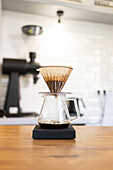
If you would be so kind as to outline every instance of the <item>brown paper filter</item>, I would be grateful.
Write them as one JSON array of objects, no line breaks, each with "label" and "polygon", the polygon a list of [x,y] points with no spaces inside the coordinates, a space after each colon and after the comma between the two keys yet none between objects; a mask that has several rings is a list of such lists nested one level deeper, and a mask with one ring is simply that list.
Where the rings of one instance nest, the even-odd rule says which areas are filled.
[{"label": "brown paper filter", "polygon": [[61,91],[65,84],[72,70],[72,67],[70,66],[43,66],[45,67],[41,67],[39,70],[43,77],[50,90],[50,91],[55,93],[57,92],[61,92]]}]

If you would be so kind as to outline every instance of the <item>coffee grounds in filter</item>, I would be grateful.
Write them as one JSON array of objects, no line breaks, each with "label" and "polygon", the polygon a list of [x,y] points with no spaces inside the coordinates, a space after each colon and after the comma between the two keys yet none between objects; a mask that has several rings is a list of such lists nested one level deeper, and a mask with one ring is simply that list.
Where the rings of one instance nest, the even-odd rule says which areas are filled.
[{"label": "coffee grounds in filter", "polygon": [[70,66],[45,66],[43,67],[42,67],[39,69],[47,85],[51,92],[55,93],[60,92],[61,92],[61,91],[63,88],[72,70],[72,67]]}]

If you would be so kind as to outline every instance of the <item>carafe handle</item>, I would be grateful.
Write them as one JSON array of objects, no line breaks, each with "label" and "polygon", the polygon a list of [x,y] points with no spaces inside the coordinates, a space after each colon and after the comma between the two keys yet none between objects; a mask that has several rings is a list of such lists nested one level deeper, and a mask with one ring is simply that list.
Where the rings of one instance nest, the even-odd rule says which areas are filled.
[{"label": "carafe handle", "polygon": [[70,100],[74,101],[74,103],[76,111],[77,116],[72,119],[69,120],[72,121],[79,118],[80,117],[80,113],[77,103],[76,99],[78,98],[74,97],[69,97],[67,98],[66,99],[66,100]]}]

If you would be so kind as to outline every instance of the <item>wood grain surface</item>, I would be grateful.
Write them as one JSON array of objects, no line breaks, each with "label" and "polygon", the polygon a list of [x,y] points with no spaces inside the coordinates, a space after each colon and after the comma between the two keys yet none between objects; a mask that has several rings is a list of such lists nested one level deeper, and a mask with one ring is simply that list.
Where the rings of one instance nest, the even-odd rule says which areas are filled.
[{"label": "wood grain surface", "polygon": [[83,126],[79,127],[75,127],[77,132],[77,136],[76,140],[32,140],[32,130],[35,126],[0,126],[0,170],[4,169],[17,170],[55,170],[75,170],[113,170],[113,127],[88,127]]}]

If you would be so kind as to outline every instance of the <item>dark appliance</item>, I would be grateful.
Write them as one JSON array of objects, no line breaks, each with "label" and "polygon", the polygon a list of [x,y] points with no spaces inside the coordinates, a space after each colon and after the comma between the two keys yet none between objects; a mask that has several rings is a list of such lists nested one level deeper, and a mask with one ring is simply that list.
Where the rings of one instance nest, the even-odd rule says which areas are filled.
[{"label": "dark appliance", "polygon": [[[2,111],[1,116],[11,117],[15,117],[32,116],[37,116],[37,113],[30,112],[28,113],[22,113],[22,109],[20,107],[20,92],[19,79],[20,75],[26,76],[24,75],[28,74],[32,74],[33,76],[34,85],[37,82],[38,78],[39,71],[35,70],[41,67],[40,66],[39,63],[35,63],[36,53],[32,52],[29,53],[30,61],[30,62],[25,61],[27,60],[21,59],[10,59],[4,58],[3,60],[2,69],[2,73],[5,74],[9,75],[9,80],[6,95],[4,106],[4,110]],[[11,108],[13,108],[17,110],[16,112],[12,113],[10,112]]]},{"label": "dark appliance", "polygon": [[[70,99],[70,100],[67,100],[68,110],[69,110],[69,114],[70,114],[70,116],[76,116],[77,115],[76,107],[75,107],[74,101]],[[85,104],[82,98],[75,98],[76,102],[77,102],[78,111],[79,111],[80,117],[82,117],[85,114],[81,113],[80,105],[82,104],[83,107],[86,108]],[[80,103],[82,103],[80,104]]]}]

